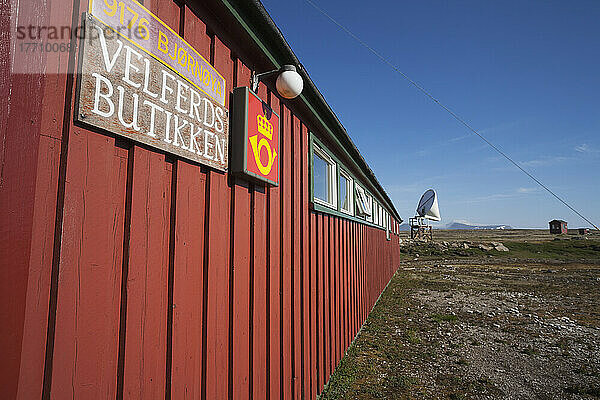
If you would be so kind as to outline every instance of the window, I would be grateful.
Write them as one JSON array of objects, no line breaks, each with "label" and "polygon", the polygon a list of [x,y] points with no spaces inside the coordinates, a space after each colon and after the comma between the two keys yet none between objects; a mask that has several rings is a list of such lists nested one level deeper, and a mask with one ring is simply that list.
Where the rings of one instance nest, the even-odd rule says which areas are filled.
[{"label": "window", "polygon": [[366,194],[364,189],[358,185],[355,185],[356,200],[355,204],[356,208],[355,209],[357,216],[370,221],[371,220],[372,210],[371,197],[367,194]]},{"label": "window", "polygon": [[373,201],[373,222],[375,225],[379,225],[379,219],[380,215],[379,210],[379,206],[377,202],[375,201]]},{"label": "window", "polygon": [[392,226],[389,216],[389,215],[386,211],[385,218],[385,222],[386,220],[385,226],[386,234],[386,238],[388,241],[391,240],[390,233],[390,229]]},{"label": "window", "polygon": [[391,230],[393,226],[387,211],[362,185],[349,171],[341,161],[311,133],[310,138],[310,151],[309,158],[312,168],[309,172],[311,173],[311,189],[313,210],[355,220],[361,220],[370,225],[374,225],[384,230]]},{"label": "window", "polygon": [[339,187],[340,211],[353,215],[353,202],[354,196],[352,196],[353,190],[352,191],[353,182],[350,176],[344,171],[340,167]]},{"label": "window", "polygon": [[313,162],[313,190],[314,200],[317,202],[336,209],[336,186],[335,182],[336,172],[336,165],[332,158],[315,145],[314,149]]}]

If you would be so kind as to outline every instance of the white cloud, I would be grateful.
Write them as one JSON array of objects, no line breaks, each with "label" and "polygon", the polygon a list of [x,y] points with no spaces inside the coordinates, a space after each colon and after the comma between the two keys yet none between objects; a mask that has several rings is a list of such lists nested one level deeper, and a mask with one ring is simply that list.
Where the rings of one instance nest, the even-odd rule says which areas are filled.
[{"label": "white cloud", "polygon": [[522,188],[518,188],[517,191],[519,193],[523,193],[523,194],[527,193],[531,193],[536,192],[539,190],[537,187],[530,187],[526,188],[524,187],[520,187]]},{"label": "white cloud", "polygon": [[537,159],[520,162],[520,165],[526,167],[539,167],[556,165],[562,163],[571,159],[571,157],[557,156],[555,157],[544,157]]},{"label": "white cloud", "polygon": [[467,200],[466,203],[484,203],[490,201],[518,198],[528,194],[535,193],[539,191],[539,189],[535,187],[529,187],[525,188],[521,187],[514,190],[514,192],[502,193],[493,194],[485,196],[475,197]]},{"label": "white cloud", "polygon": [[600,150],[597,149],[592,147],[585,143],[575,147],[574,150],[578,152],[578,153],[587,154],[599,154],[600,152]]},{"label": "white cloud", "polygon": [[576,146],[575,149],[578,152],[583,153],[590,152],[590,150],[591,150],[587,144],[581,144],[583,145]]}]

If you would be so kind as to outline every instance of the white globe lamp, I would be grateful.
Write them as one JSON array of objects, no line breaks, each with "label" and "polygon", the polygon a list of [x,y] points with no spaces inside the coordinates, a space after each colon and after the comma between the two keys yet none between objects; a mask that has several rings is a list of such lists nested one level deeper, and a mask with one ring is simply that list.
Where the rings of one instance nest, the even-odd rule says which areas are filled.
[{"label": "white globe lamp", "polygon": [[290,99],[296,98],[299,94],[300,95],[303,89],[303,81],[301,76],[296,70],[295,66],[291,65],[285,65],[278,71],[280,71],[279,75],[276,80],[276,88],[278,92],[283,98]]}]

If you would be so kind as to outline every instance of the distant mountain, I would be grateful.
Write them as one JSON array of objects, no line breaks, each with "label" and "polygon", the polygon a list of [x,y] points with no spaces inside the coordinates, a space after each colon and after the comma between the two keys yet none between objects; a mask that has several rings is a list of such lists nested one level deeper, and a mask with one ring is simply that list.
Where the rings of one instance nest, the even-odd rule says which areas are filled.
[{"label": "distant mountain", "polygon": [[458,222],[452,222],[445,227],[445,229],[458,230],[497,230],[512,229],[512,227],[507,225],[471,225]]},{"label": "distant mountain", "polygon": [[406,223],[404,223],[400,225],[399,228],[400,231],[410,231],[410,225]]}]

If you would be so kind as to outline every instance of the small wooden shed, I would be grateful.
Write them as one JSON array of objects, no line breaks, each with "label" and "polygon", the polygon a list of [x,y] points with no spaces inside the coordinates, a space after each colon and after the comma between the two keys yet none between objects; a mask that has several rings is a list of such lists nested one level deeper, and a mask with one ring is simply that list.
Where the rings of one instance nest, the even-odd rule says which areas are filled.
[{"label": "small wooden shed", "polygon": [[549,227],[551,235],[552,234],[567,234],[567,222],[562,220],[553,220],[549,222]]}]

